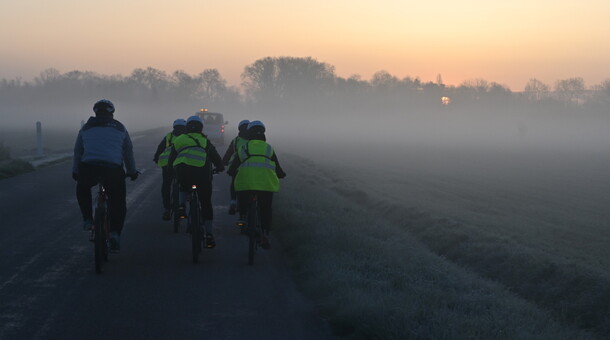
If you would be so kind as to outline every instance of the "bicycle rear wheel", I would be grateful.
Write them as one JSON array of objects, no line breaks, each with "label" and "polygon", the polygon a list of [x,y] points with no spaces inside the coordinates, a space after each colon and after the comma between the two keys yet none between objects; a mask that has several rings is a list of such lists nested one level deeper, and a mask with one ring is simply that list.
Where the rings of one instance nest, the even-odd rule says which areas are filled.
[{"label": "bicycle rear wheel", "polygon": [[96,273],[101,273],[102,269],[102,263],[104,259],[104,255],[106,243],[103,224],[104,226],[105,208],[95,208],[95,215],[93,227],[94,229],[94,249],[95,267]]},{"label": "bicycle rear wheel", "polygon": [[179,205],[179,186],[175,179],[172,185],[172,194],[171,198],[172,202],[172,210],[173,220],[174,232],[177,233],[179,232],[180,222],[180,217],[178,213]]},{"label": "bicycle rear wheel", "polygon": [[192,258],[194,263],[197,263],[199,259],[199,255],[201,251],[201,243],[202,237],[200,227],[200,220],[201,216],[199,214],[199,204],[197,195],[192,195],[189,208],[189,222],[191,234],[192,242]]},{"label": "bicycle rear wheel", "polygon": [[103,226],[101,232],[103,244],[102,248],[103,258],[105,262],[108,262],[109,246],[109,222],[110,218],[108,215],[108,208],[105,208],[105,212],[106,212],[103,216]]},{"label": "bicycle rear wheel", "polygon": [[247,231],[249,242],[248,261],[248,265],[253,265],[254,260],[254,256],[256,252],[257,248],[257,240],[258,236],[257,234],[259,226],[258,208],[256,202],[252,202],[249,207],[248,214],[247,223]]}]

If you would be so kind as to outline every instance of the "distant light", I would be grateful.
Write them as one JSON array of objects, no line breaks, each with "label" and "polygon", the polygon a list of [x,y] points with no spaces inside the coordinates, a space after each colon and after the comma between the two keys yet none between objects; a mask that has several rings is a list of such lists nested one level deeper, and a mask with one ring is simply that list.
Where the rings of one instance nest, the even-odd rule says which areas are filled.
[{"label": "distant light", "polygon": [[207,109],[200,109],[200,112],[206,112],[209,110]]},{"label": "distant light", "polygon": [[441,99],[442,106],[443,105],[449,105],[451,101],[452,100],[448,97],[444,96]]}]

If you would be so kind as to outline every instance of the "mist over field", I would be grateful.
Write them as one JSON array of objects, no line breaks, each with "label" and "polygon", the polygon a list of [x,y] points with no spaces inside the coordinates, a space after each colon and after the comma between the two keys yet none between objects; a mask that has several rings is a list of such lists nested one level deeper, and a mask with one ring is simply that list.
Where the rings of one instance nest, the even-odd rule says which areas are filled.
[{"label": "mist over field", "polygon": [[[45,70],[33,83],[5,79],[0,82],[0,143],[16,158],[35,153],[35,121],[42,121],[45,153],[70,153],[81,123],[93,115],[92,103],[104,97],[116,105],[115,118],[124,123],[133,137],[157,133],[160,140],[176,118],[186,118],[202,108],[223,113],[227,122],[226,145],[216,145],[221,155],[236,132],[237,123],[244,119],[264,121],[268,138],[288,174],[276,203],[284,240],[291,247],[314,247],[344,233],[342,228],[355,228],[346,250],[335,244],[305,255],[306,260],[330,250],[324,261],[304,260],[305,266],[327,262],[327,258],[352,258],[362,250],[352,244],[383,244],[371,251],[377,264],[361,273],[365,283],[371,275],[389,276],[399,298],[380,296],[397,304],[362,306],[363,311],[374,310],[380,324],[395,316],[407,324],[418,317],[418,308],[431,308],[421,333],[444,338],[446,330],[429,326],[447,318],[461,334],[492,334],[498,326],[492,321],[486,328],[468,327],[469,308],[445,311],[447,299],[480,311],[481,306],[500,305],[481,312],[494,314],[516,338],[520,331],[537,338],[579,338],[584,332],[607,334],[610,273],[610,213],[607,208],[610,201],[610,80],[587,87],[581,77],[559,80],[552,87],[532,78],[523,91],[514,92],[498,83],[475,79],[454,87],[443,84],[440,74],[436,82],[423,82],[418,78],[398,78],[382,70],[369,79],[336,77],[333,66],[310,58],[268,57],[256,61],[244,68],[242,88],[229,87],[218,71],[209,69],[193,76],[179,70],[171,74],[153,68],[137,69],[128,76],[106,76],[90,72]],[[427,289],[408,278],[431,275],[438,281],[421,299],[435,298],[440,307],[413,306],[414,311],[394,314],[414,298],[408,289]],[[407,250],[412,258],[426,258],[427,266],[395,263]],[[360,278],[322,277],[322,281],[346,280],[347,286],[338,296],[349,291]],[[295,228],[314,228],[294,244],[289,244]],[[136,154],[136,162],[148,168],[155,149],[146,154]],[[340,315],[353,313],[354,324],[361,325],[362,312],[340,310]],[[433,287],[455,284],[440,296]],[[406,331],[383,325],[389,336]],[[469,298],[473,291],[495,291],[477,296],[476,303]],[[473,274],[477,279],[481,288],[470,288]],[[436,269],[453,279],[438,279]],[[364,289],[365,302],[375,294]],[[547,324],[548,312],[558,324]],[[317,241],[317,232],[330,234]],[[348,255],[331,253],[337,247]],[[391,243],[397,236],[407,243]],[[325,284],[313,281],[313,287]]]},{"label": "mist over field", "polygon": [[194,76],[180,70],[170,73],[149,67],[136,69],[128,76],[108,76],[89,71],[72,71],[63,74],[53,68],[45,70],[31,82],[14,79],[0,81],[0,108],[1,130],[31,128],[36,121],[41,121],[43,126],[54,129],[78,129],[81,122],[93,114],[91,109],[94,102],[102,98],[112,99],[117,109],[115,118],[124,123],[131,132],[170,125],[175,118],[185,118],[201,108],[225,113],[232,129],[241,118],[264,120],[271,132],[277,135],[286,133],[293,139],[301,137],[306,141],[341,142],[348,140],[350,145],[364,141],[392,145],[401,144],[475,148],[530,148],[539,149],[552,148],[579,151],[601,148],[608,143],[610,80],[587,86],[582,78],[558,79],[554,85],[545,84],[533,78],[524,87],[524,91],[514,91],[498,83],[481,79],[466,80],[458,86],[444,85],[440,73],[434,82],[423,82],[417,77],[398,78],[385,71],[379,71],[369,80],[363,80],[357,74],[345,79],[336,75],[333,66],[311,58],[267,57],[258,60],[244,68],[241,88],[229,86],[217,69],[207,69]]}]

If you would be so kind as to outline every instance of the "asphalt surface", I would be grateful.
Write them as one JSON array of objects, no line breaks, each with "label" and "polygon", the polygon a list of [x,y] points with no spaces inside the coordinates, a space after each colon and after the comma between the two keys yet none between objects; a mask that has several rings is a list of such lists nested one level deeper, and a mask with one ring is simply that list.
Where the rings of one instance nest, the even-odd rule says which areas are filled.
[{"label": "asphalt surface", "polygon": [[229,176],[223,173],[215,176],[213,198],[217,247],[211,250],[204,250],[197,264],[192,263],[189,234],[184,233],[174,234],[172,224],[161,220],[162,207],[160,193],[161,171],[155,167],[151,157],[163,134],[134,139],[137,167],[146,170],[135,182],[128,181],[128,212],[119,254],[111,254],[102,274],[95,274],[93,259],[93,245],[88,240],[88,233],[81,230],[82,222],[75,195],[75,183],[71,178],[71,163],[67,162],[38,170],[34,172],[0,181],[0,339],[282,339],[318,339],[331,338],[331,331],[306,298],[301,295],[284,264],[279,246],[269,251],[258,250],[253,267],[247,265],[247,240],[234,225],[235,217],[227,214]]}]

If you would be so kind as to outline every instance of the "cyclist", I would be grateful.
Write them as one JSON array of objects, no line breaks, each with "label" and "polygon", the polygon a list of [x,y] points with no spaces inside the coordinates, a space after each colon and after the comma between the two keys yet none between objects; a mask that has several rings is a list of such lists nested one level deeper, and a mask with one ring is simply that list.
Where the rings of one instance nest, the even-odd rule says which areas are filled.
[{"label": "cyclist", "polygon": [[[238,136],[232,140],[223,157],[223,162],[226,166],[230,166],[230,165],[236,156],[237,152],[236,151],[244,144],[248,141],[246,137],[247,135],[247,128],[250,121],[248,120],[241,120],[238,125]],[[229,210],[229,215],[235,215],[237,208],[237,202],[236,204],[237,195],[234,188],[234,182],[235,178],[233,175],[230,186],[230,198],[231,198]]]},{"label": "cyclist", "polygon": [[164,211],[162,217],[163,220],[169,220],[171,212],[170,196],[171,192],[171,187],[174,175],[172,166],[168,166],[169,162],[169,158],[174,140],[177,136],[182,135],[186,130],[186,121],[183,119],[176,119],[173,123],[173,130],[167,134],[159,144],[155,153],[153,160],[158,166],[162,168],[162,185],[161,192]]},{"label": "cyclist", "polygon": [[279,191],[279,178],[284,178],[286,175],[280,165],[276,154],[272,146],[266,143],[265,131],[265,127],[263,123],[259,121],[253,121],[248,124],[248,137],[249,141],[243,145],[238,151],[237,155],[230,167],[227,173],[232,176],[235,176],[235,187],[238,197],[239,219],[238,224],[245,224],[246,215],[250,198],[253,194],[257,194],[261,217],[261,226],[263,230],[261,245],[264,249],[270,249],[271,245],[267,236],[271,230],[272,214],[272,205],[273,193]]},{"label": "cyclist", "polygon": [[180,187],[180,206],[179,213],[181,217],[185,217],[185,205],[186,195],[191,185],[196,184],[198,187],[198,196],[200,200],[203,211],[202,218],[207,231],[206,239],[208,247],[212,248],[215,247],[215,240],[213,234],[213,209],[211,200],[212,190],[212,164],[217,172],[221,172],[225,169],[222,160],[215,147],[202,132],[203,128],[203,120],[197,116],[192,116],[187,119],[186,128],[186,133],[176,138],[170,155],[170,161],[174,168]]},{"label": "cyclist", "polygon": [[116,251],[120,250],[120,237],[123,227],[127,209],[126,204],[125,170],[132,181],[138,177],[133,152],[131,139],[124,125],[112,117],[115,111],[114,104],[105,98],[96,102],[93,107],[96,117],[90,117],[87,122],[80,130],[75,143],[72,176],[77,182],[76,195],[84,221],[83,230],[91,230],[93,215],[92,208],[91,187],[96,185],[101,176],[109,198],[110,221],[109,225],[111,250]]}]

